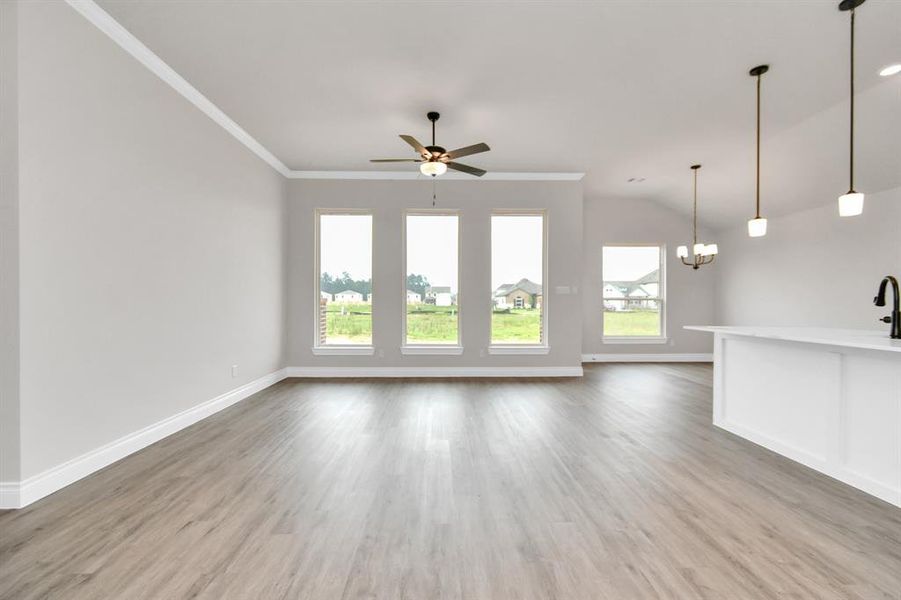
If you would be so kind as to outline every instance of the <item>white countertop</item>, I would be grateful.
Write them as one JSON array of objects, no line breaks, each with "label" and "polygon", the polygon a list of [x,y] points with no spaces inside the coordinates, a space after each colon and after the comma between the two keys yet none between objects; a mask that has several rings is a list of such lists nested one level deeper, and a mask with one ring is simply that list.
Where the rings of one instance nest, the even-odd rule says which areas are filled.
[{"label": "white countertop", "polygon": [[884,351],[901,353],[901,340],[894,340],[889,337],[888,326],[882,331],[859,330],[812,327],[777,327],[755,326],[684,326],[685,329],[725,334],[818,344]]}]

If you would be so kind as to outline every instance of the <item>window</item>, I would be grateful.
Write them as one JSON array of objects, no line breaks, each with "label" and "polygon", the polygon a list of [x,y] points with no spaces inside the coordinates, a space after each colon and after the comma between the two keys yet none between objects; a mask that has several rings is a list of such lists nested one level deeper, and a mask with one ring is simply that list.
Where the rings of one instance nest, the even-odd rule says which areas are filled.
[{"label": "window", "polygon": [[491,218],[491,282],[492,290],[491,345],[521,345],[542,346],[546,344],[545,311],[545,217],[543,212],[533,213],[494,213]]},{"label": "window", "polygon": [[372,346],[372,214],[354,212],[335,213],[323,211],[317,214],[318,263],[317,276],[316,347],[335,346]]},{"label": "window", "polygon": [[459,325],[459,216],[454,214],[430,212],[426,213],[408,213],[405,218],[405,289],[406,305],[404,323],[404,346],[408,348],[415,346],[460,346]]},{"label": "window", "polygon": [[652,339],[661,339],[665,336],[664,317],[664,251],[661,245],[632,245],[628,246],[604,246],[602,263],[603,283],[603,338],[612,340],[638,341]]}]

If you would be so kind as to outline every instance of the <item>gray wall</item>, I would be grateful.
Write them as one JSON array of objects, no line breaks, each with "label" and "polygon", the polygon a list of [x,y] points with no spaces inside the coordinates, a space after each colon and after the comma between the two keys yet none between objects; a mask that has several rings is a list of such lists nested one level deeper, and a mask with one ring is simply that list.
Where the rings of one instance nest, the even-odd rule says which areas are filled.
[{"label": "gray wall", "polygon": [[[714,322],[716,273],[723,268],[719,256],[715,262],[696,271],[683,265],[676,256],[676,246],[691,242],[691,220],[654,202],[635,199],[586,199],[584,204],[583,283],[583,322],[582,345],[584,354],[629,354],[708,353],[712,351],[712,342],[708,334],[684,330],[682,326],[710,324]],[[602,249],[604,245],[631,244],[637,243],[664,243],[666,247],[666,280],[667,344],[602,344]],[[699,240],[711,243],[720,241],[716,234],[703,229],[699,233]]]},{"label": "gray wall", "polygon": [[[431,181],[371,181],[294,180],[289,182],[289,274],[288,366],[355,367],[579,366],[581,341],[580,294],[554,294],[555,286],[581,286],[582,191],[580,182],[439,181],[438,185],[438,208],[462,210],[462,293],[461,322],[464,353],[460,356],[412,356],[400,354],[404,298],[400,297],[404,279],[402,271],[402,223],[405,209],[431,208]],[[377,353],[373,356],[313,356],[314,272],[314,212],[316,208],[368,208],[374,212],[373,263],[373,335]],[[481,356],[489,344],[490,300],[490,215],[492,209],[547,209],[549,265],[547,276],[549,356]]]},{"label": "gray wall", "polygon": [[723,233],[720,244],[721,254],[718,288],[718,323],[726,325],[774,325],[823,326],[887,331],[888,325],[877,322],[877,318],[888,314],[887,310],[874,307],[872,303],[879,282],[886,273],[901,277],[901,187],[880,193],[867,195],[863,215],[850,218],[839,218],[835,199],[820,207],[768,220],[768,234],[761,238],[748,238],[744,225]]},{"label": "gray wall", "polygon": [[20,464],[19,447],[19,310],[18,237],[18,143],[17,2],[0,2],[0,482],[18,481]]},{"label": "gray wall", "polygon": [[[121,49],[63,2],[20,3],[18,23],[21,325],[21,477],[26,478],[279,369],[283,365],[284,295],[284,179]],[[232,364],[239,364],[239,376],[231,378]]]}]

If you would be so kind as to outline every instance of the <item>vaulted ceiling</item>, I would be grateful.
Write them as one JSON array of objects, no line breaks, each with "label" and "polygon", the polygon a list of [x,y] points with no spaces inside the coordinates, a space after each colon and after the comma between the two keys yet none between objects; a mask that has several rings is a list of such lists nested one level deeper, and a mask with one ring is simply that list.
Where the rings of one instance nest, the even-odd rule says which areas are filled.
[{"label": "vaulted ceiling", "polygon": [[[401,167],[370,165],[368,158],[411,155],[398,133],[428,138],[427,110],[441,111],[437,141],[449,148],[485,140],[493,149],[466,162],[494,171],[583,171],[586,197],[649,198],[686,212],[690,207],[690,164],[702,163],[700,198],[702,220],[715,227],[740,225],[753,211],[754,159],[754,80],[746,72],[762,62],[772,66],[763,81],[763,210],[771,216],[832,201],[847,189],[848,119],[848,14],[839,12],[835,1],[759,2],[682,1],[620,2],[324,2],[99,0],[102,7],[293,170],[396,170]],[[901,185],[901,75],[879,78],[880,67],[901,61],[901,2],[870,0],[858,10],[858,189],[871,193]]]}]

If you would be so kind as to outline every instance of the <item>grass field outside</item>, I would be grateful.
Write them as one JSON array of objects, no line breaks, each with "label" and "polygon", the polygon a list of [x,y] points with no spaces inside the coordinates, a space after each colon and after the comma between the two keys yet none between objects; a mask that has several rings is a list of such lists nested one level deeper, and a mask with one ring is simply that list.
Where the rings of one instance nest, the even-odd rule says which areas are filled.
[{"label": "grass field outside", "polygon": [[356,344],[367,345],[372,343],[372,304],[346,304],[330,302],[326,306],[326,344]]},{"label": "grass field outside", "polygon": [[[418,344],[453,344],[458,342],[458,306],[442,307],[426,304],[408,304],[407,309],[407,343]],[[372,344],[372,308],[370,304],[342,304],[329,302],[326,309],[326,344]],[[493,312],[491,319],[491,343],[540,343],[540,311],[533,309],[514,309],[507,312]]]},{"label": "grass field outside", "polygon": [[439,306],[428,304],[408,304],[406,329],[407,335],[406,343],[417,344],[458,344],[458,317],[459,311],[457,306]]},{"label": "grass field outside", "polygon": [[660,315],[658,310],[633,310],[631,311],[604,311],[603,331],[605,336],[660,336]]},{"label": "grass field outside", "polygon": [[[420,344],[457,344],[457,306],[443,307],[424,304],[409,304],[407,308],[407,343]],[[350,304],[328,303],[327,308],[326,344],[372,344],[372,307],[368,304]],[[540,311],[533,309],[514,309],[507,312],[493,312],[491,318],[491,341],[496,344],[521,343],[540,344]],[[604,311],[604,336],[660,336],[660,316],[658,311],[646,310],[627,311]]]},{"label": "grass field outside", "polygon": [[541,344],[541,312],[537,309],[510,309],[506,311],[493,311],[491,318],[491,344]]}]

